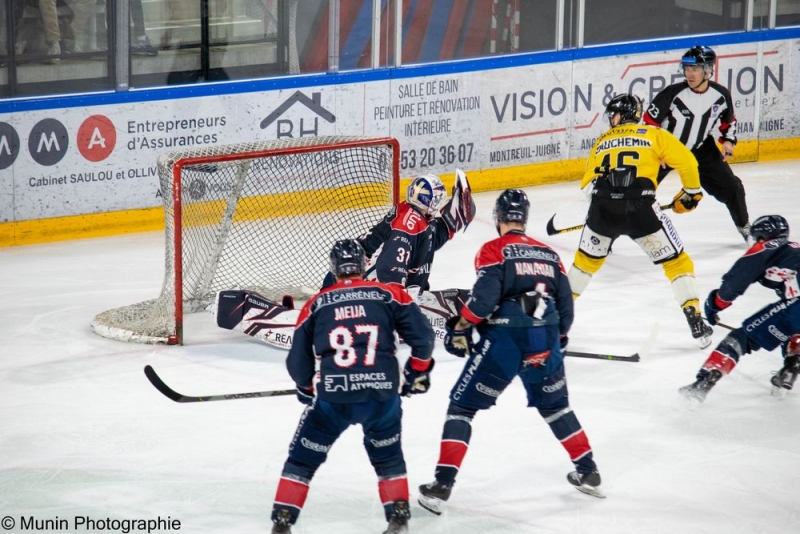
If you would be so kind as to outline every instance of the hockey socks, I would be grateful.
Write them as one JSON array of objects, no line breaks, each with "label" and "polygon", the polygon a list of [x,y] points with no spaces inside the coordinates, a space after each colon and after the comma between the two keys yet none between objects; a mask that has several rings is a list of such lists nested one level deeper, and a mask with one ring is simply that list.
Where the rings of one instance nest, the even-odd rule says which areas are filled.
[{"label": "hockey socks", "polygon": [[578,471],[584,473],[596,471],[597,467],[593,459],[593,453],[587,437],[572,409],[569,406],[555,410],[540,409],[539,411],[555,436],[563,446]]}]

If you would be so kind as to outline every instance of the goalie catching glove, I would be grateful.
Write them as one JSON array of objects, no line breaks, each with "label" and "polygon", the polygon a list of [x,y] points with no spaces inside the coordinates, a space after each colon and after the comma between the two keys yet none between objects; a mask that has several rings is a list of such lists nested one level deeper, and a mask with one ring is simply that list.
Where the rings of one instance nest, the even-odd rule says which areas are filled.
[{"label": "goalie catching glove", "polygon": [[426,393],[430,387],[430,374],[434,367],[434,362],[433,358],[426,360],[421,360],[412,356],[406,362],[403,373],[404,377],[404,381],[401,390],[401,395],[408,397],[412,395]]},{"label": "goalie catching glove", "polygon": [[449,318],[446,324],[446,332],[444,340],[445,349],[451,354],[460,357],[465,357],[472,351],[472,333],[473,329],[472,325],[461,329],[455,328],[460,318],[459,315]]},{"label": "goalie catching glove", "polygon": [[460,169],[456,169],[456,180],[452,192],[452,196],[440,210],[440,215],[450,230],[451,236],[463,228],[465,230],[474,218],[476,210],[476,206],[472,198],[470,185],[465,174]]},{"label": "goalie catching glove", "polygon": [[672,203],[673,211],[680,214],[692,211],[696,208],[703,196],[702,191],[693,189],[688,190],[681,189],[674,198]]}]

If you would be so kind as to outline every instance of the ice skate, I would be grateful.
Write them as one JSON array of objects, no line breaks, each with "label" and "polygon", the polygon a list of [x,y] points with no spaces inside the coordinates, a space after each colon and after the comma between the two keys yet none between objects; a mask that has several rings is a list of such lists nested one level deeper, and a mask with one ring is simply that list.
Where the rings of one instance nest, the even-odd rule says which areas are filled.
[{"label": "ice skate", "polygon": [[291,534],[291,516],[289,510],[282,509],[278,510],[276,519],[273,522],[272,534]]},{"label": "ice skate", "polygon": [[710,326],[706,324],[699,312],[692,306],[686,306],[683,310],[690,328],[692,336],[697,342],[700,348],[703,349],[707,347],[711,344],[711,335],[713,334],[713,330]]},{"label": "ice skate", "polygon": [[789,391],[793,389],[793,386],[799,374],[783,367],[772,377],[770,381],[773,387],[771,393],[773,396],[784,397]]},{"label": "ice skate", "polygon": [[444,504],[449,498],[452,488],[436,481],[419,486],[420,494],[418,498],[418,503],[427,510],[439,516],[444,509]]},{"label": "ice skate", "polygon": [[751,225],[748,223],[741,227],[737,227],[737,230],[743,238],[746,244],[749,246],[752,244],[751,233]]},{"label": "ice skate", "polygon": [[592,496],[599,498],[605,498],[605,496],[600,489],[601,482],[601,478],[598,472],[594,471],[589,473],[579,473],[576,471],[567,474],[567,479],[569,483],[576,487],[577,490]]},{"label": "ice skate", "polygon": [[394,503],[393,502],[392,511],[387,528],[383,534],[406,534],[409,532],[408,527],[408,521],[411,515],[408,501],[398,501]]},{"label": "ice skate", "polygon": [[722,376],[722,373],[718,370],[714,369],[702,378],[698,379],[692,384],[679,388],[679,393],[687,399],[696,400],[703,403],[708,393]]}]

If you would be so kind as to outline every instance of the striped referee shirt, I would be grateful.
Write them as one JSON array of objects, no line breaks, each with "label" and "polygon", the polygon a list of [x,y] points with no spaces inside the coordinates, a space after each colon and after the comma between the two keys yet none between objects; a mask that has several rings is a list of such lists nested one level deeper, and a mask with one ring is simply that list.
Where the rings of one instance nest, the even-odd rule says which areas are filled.
[{"label": "striped referee shirt", "polygon": [[654,126],[659,126],[671,132],[685,145],[693,150],[697,149],[709,138],[713,140],[713,132],[716,127],[720,132],[719,142],[728,141],[736,145],[736,123],[731,94],[725,87],[713,81],[709,81],[708,89],[701,94],[690,89],[688,83],[684,81],[667,87],[655,96],[643,118],[644,123]]}]

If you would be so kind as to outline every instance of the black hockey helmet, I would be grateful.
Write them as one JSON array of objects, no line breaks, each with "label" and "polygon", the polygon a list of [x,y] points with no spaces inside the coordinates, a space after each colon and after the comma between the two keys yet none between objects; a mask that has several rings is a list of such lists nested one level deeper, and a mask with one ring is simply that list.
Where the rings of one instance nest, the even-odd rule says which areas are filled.
[{"label": "black hockey helmet", "polygon": [[364,249],[358,241],[353,239],[339,240],[334,245],[330,254],[330,271],[337,277],[352,275],[363,274],[366,270],[366,255]]},{"label": "black hockey helmet", "polygon": [[768,215],[757,218],[752,224],[750,229],[752,240],[757,241],[761,239],[766,240],[781,238],[788,238],[789,234],[789,226],[787,220],[783,217],[779,215]]},{"label": "black hockey helmet", "polygon": [[620,113],[620,124],[631,123],[637,123],[641,120],[643,109],[643,103],[641,99],[635,95],[625,94],[620,94],[611,99],[606,107],[606,114],[610,125],[614,114]]},{"label": "black hockey helmet", "polygon": [[696,65],[710,68],[714,67],[716,60],[716,54],[710,47],[704,46],[694,46],[687,51],[682,57],[681,62],[682,66]]},{"label": "black hockey helmet", "polygon": [[525,192],[519,189],[507,189],[497,198],[493,213],[496,226],[499,231],[499,223],[504,222],[510,222],[519,223],[526,225],[528,217],[529,205],[529,201]]}]

